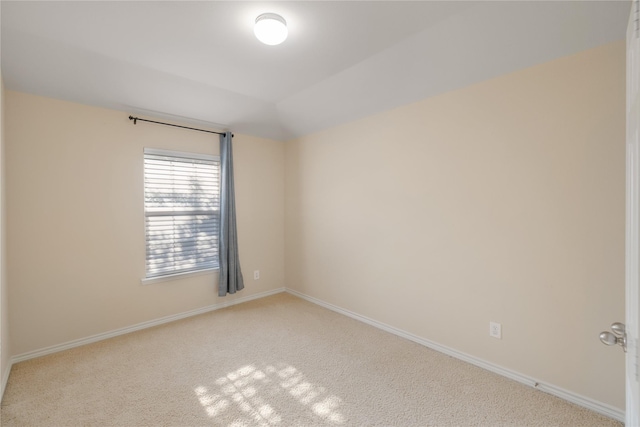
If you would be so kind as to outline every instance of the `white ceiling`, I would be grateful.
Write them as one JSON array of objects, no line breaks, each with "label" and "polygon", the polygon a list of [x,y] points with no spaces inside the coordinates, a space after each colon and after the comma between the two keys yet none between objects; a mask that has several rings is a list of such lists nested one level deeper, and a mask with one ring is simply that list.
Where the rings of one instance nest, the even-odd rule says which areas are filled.
[{"label": "white ceiling", "polygon": [[[628,1],[473,1],[344,1],[253,2],[233,1],[72,1],[1,1],[1,66],[6,88],[65,100],[180,121],[281,140],[303,135],[523,68],[624,38],[630,7]],[[256,16],[265,12],[279,13],[288,21],[289,37],[281,46],[266,46],[256,40],[251,29]]]}]

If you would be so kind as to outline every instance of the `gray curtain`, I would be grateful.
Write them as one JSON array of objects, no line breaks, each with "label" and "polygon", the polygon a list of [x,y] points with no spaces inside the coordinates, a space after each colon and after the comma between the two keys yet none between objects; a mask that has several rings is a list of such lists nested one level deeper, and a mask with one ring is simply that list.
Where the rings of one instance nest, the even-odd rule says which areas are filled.
[{"label": "gray curtain", "polygon": [[224,296],[228,293],[232,294],[244,288],[244,284],[239,261],[237,238],[233,166],[232,143],[232,133],[227,131],[224,135],[220,135],[221,188],[220,203],[219,251],[219,296]]}]

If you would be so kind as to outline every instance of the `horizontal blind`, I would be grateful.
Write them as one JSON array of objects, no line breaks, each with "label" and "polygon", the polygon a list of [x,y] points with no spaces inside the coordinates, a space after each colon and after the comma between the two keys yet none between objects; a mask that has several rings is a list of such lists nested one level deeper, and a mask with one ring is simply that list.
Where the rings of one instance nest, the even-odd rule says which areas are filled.
[{"label": "horizontal blind", "polygon": [[148,278],[218,267],[218,239],[220,190],[219,173],[219,160],[214,157],[198,155],[191,156],[187,153],[177,153],[146,149],[144,157],[144,168],[146,240],[146,274]]}]

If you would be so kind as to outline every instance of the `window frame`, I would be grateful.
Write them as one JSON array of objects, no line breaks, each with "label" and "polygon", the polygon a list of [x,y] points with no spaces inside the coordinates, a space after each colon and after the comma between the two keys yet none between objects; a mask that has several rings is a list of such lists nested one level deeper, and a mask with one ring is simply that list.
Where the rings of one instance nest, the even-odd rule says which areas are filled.
[{"label": "window frame", "polygon": [[[144,226],[145,258],[145,269],[144,278],[140,279],[142,284],[148,284],[207,274],[211,274],[219,269],[218,265],[192,269],[185,271],[169,271],[162,273],[149,276],[148,259],[149,261],[148,247],[150,240],[148,222],[148,217],[162,217],[170,216],[166,212],[158,213],[157,215],[149,214],[147,200],[147,166],[146,168],[147,155],[172,157],[190,160],[211,161],[218,173],[217,180],[218,185],[220,185],[220,175],[221,169],[219,156],[207,154],[170,150],[150,148],[145,147],[143,151],[143,204]],[[196,208],[187,213],[182,213],[174,216],[192,216],[203,215],[203,210]],[[220,189],[218,186],[217,197],[217,209],[211,210],[214,216],[214,221],[216,214],[219,221],[220,209]],[[217,242],[218,246],[215,252],[217,256],[219,249],[219,242]]]}]

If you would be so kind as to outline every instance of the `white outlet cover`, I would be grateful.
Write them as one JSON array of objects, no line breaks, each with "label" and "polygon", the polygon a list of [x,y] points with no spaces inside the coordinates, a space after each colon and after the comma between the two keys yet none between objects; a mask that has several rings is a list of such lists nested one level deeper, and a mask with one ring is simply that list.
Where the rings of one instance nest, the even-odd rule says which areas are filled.
[{"label": "white outlet cover", "polygon": [[490,322],[490,326],[489,330],[490,336],[499,339],[501,339],[501,324],[496,322]]},{"label": "white outlet cover", "polygon": [[259,270],[255,270],[254,273],[254,280],[258,280],[260,277],[260,272]]}]

